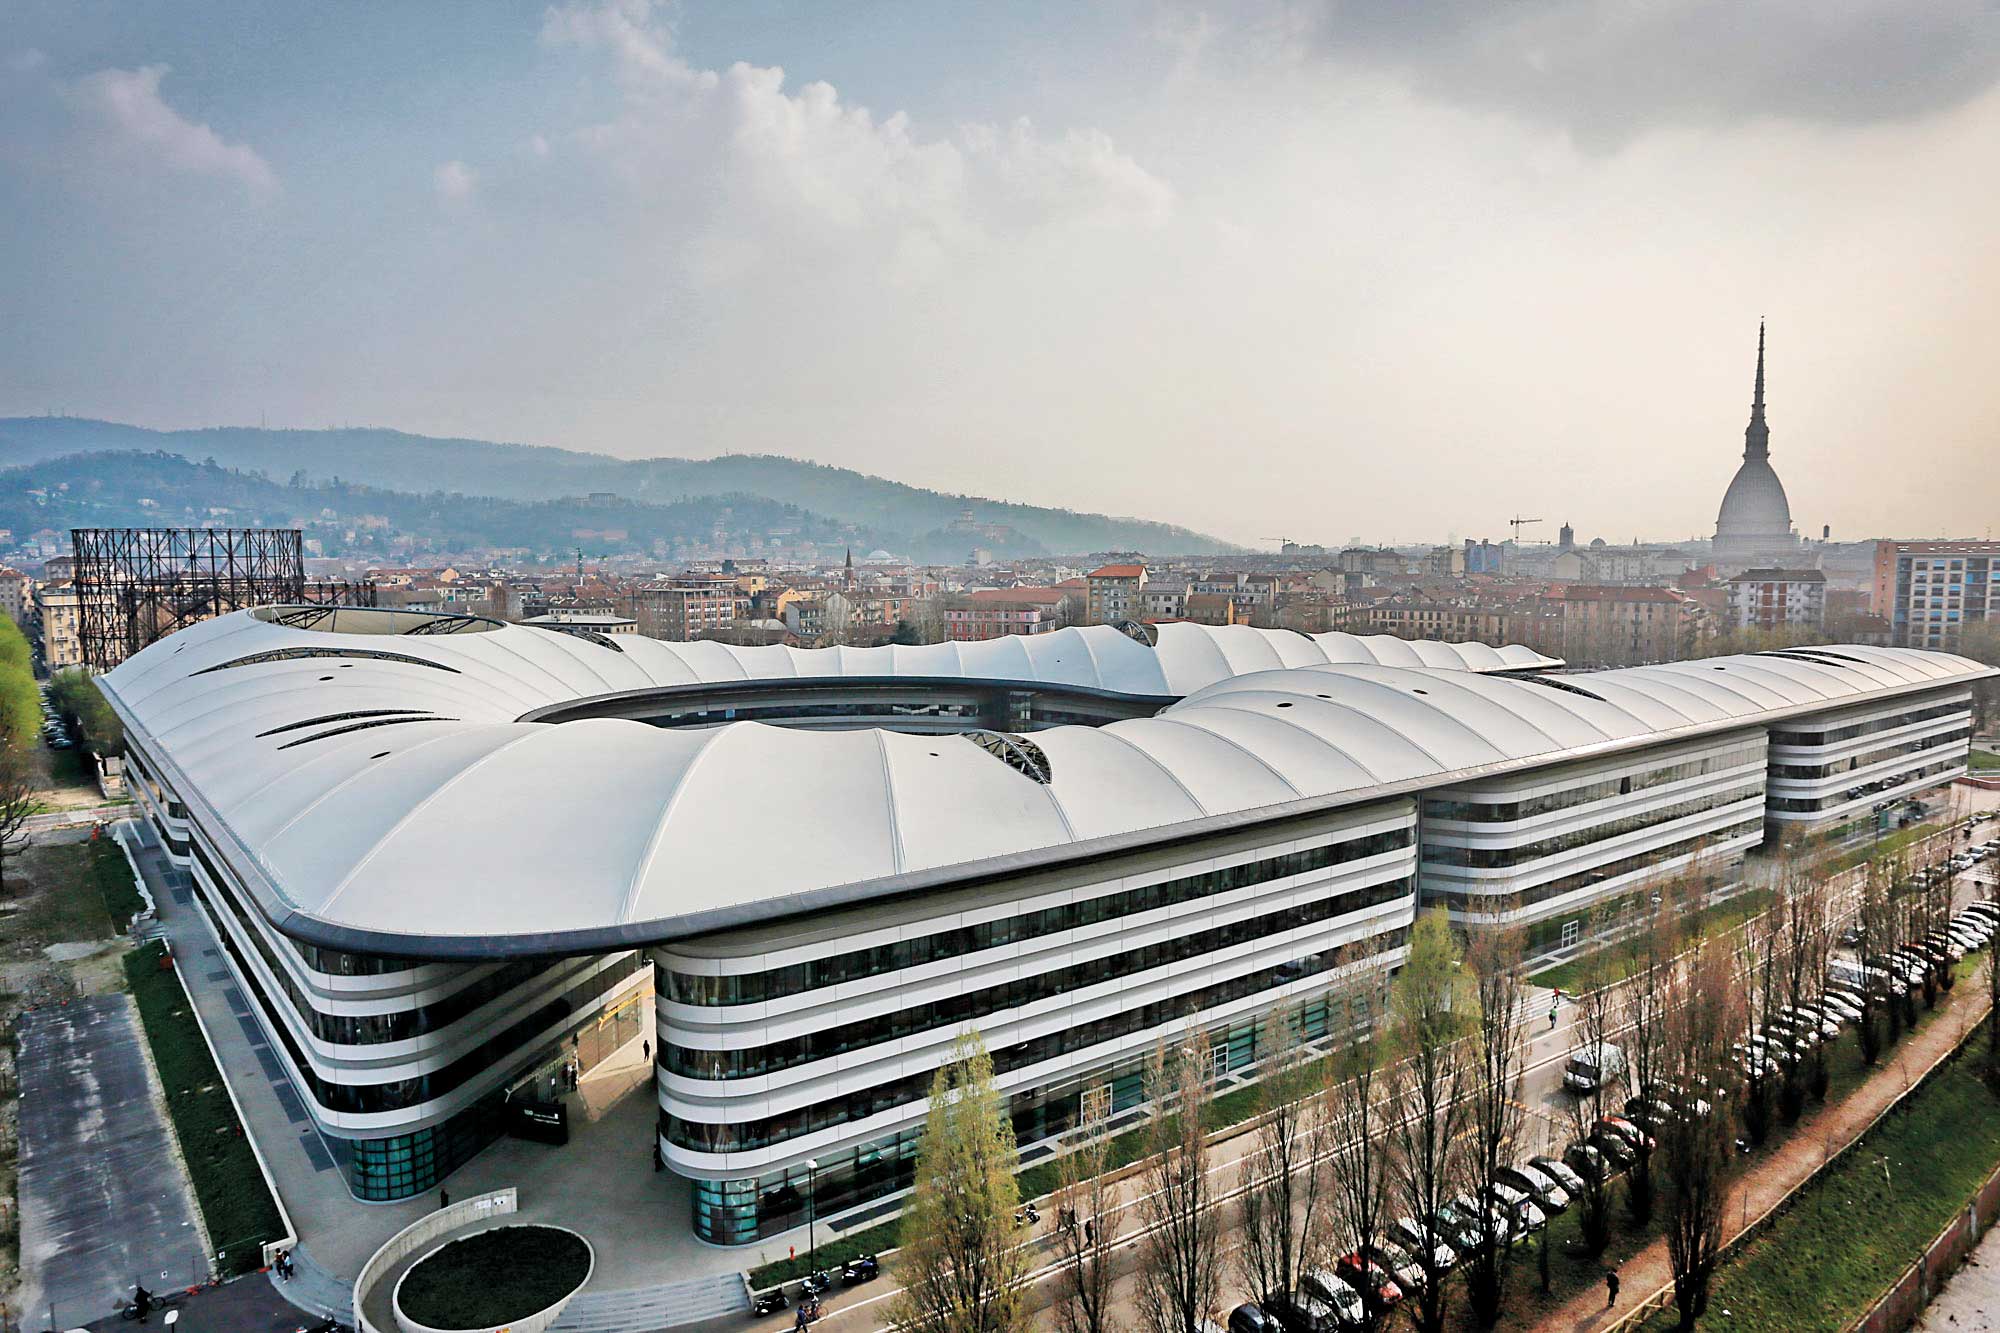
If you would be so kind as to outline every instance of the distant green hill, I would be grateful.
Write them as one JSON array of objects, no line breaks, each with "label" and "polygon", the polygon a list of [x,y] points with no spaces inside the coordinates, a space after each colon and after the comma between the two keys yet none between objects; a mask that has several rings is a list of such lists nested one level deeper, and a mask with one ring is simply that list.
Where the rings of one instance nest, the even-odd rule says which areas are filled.
[{"label": "distant green hill", "polygon": [[619,498],[524,501],[438,492],[418,494],[344,481],[278,483],[263,475],[156,451],[83,453],[0,471],[0,526],[22,534],[45,528],[205,525],[298,527],[329,556],[350,555],[378,561],[408,549],[395,543],[399,533],[419,535],[418,551],[460,551],[477,547],[518,548],[540,558],[566,559],[575,547],[592,557],[653,551],[656,543],[708,543],[719,529],[729,540],[746,542],[780,528],[834,551],[849,542],[872,541],[873,534],[762,496],[705,497],[660,504]]},{"label": "distant green hill", "polygon": [[[338,480],[415,494],[448,492],[528,502],[597,493],[665,505],[707,500],[712,510],[755,496],[870,533],[875,544],[925,560],[959,560],[975,545],[990,548],[998,555],[1063,554],[1136,549],[1152,554],[1224,554],[1242,549],[1213,537],[1167,524],[940,493],[848,470],[775,456],[733,455],[707,460],[664,458],[629,460],[550,447],[427,437],[374,428],[304,431],[227,428],[166,432],[79,418],[0,418],[0,467],[34,464],[84,453],[158,451],[302,484]],[[965,527],[960,520],[969,510],[973,524],[1012,529],[1010,533]]]}]

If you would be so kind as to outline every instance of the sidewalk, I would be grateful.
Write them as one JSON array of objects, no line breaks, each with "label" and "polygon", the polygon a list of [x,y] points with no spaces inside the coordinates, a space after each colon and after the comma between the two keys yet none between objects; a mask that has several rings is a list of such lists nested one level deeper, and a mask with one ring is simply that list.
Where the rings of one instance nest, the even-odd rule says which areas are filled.
[{"label": "sidewalk", "polygon": [[[1934,1064],[1955,1048],[1986,1014],[1989,1006],[1984,987],[1961,981],[1949,1010],[1931,1016],[1920,1030],[1884,1052],[1883,1064],[1843,1100],[1802,1119],[1789,1140],[1746,1171],[1732,1191],[1724,1222],[1725,1244],[1800,1186],[1830,1157],[1857,1138]],[[1531,1327],[1549,1333],[1568,1333],[1616,1326],[1638,1305],[1671,1286],[1672,1274],[1665,1241],[1661,1238],[1625,1261],[1619,1269],[1624,1300],[1619,1308],[1606,1310],[1602,1285],[1593,1285]]]}]

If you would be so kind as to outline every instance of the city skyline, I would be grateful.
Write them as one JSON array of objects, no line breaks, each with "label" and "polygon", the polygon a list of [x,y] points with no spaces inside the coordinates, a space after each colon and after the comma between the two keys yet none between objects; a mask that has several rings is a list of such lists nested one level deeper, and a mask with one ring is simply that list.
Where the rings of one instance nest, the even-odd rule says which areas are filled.
[{"label": "city skyline", "polygon": [[1572,5],[1537,4],[1512,23],[1448,7],[1393,21],[1123,6],[1102,13],[837,19],[764,7],[659,9],[631,3],[382,16],[342,32],[298,12],[268,27],[223,8],[198,27],[159,11],[28,10],[0,74],[0,101],[19,130],[0,166],[25,203],[5,229],[13,303],[43,313],[5,335],[0,412],[64,411],[163,426],[355,422],[636,455],[782,452],[932,487],[1174,521],[1232,539],[1408,539],[1422,529],[1495,536],[1516,512],[1620,539],[1703,534],[1736,460],[1754,322],[1771,317],[1771,423],[1801,533],[1982,532],[1979,488],[1932,485],[1990,457],[2000,404],[1980,357],[2000,308],[1980,241],[2000,218],[1996,186],[1969,166],[2000,120],[2000,45],[1976,6],[1747,12],[1716,29],[1624,9],[1589,31]]}]

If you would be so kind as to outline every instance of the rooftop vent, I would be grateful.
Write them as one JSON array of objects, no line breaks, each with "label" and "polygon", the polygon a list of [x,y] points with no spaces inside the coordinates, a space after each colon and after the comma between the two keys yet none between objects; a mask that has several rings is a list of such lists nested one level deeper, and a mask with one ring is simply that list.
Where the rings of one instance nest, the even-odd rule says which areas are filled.
[{"label": "rooftop vent", "polygon": [[1036,744],[1017,734],[986,730],[962,733],[962,737],[1005,762],[1008,766],[1043,785],[1048,785],[1052,779],[1051,767],[1045,752]]},{"label": "rooftop vent", "polygon": [[321,716],[282,725],[257,734],[257,738],[263,738],[322,724],[377,717],[399,717],[413,719],[430,715],[430,710],[402,709],[374,709],[351,711]]},{"label": "rooftop vent", "polygon": [[1545,676],[1532,674],[1523,674],[1512,677],[1525,683],[1530,683],[1603,702],[1608,702],[1601,696],[1579,686]]},{"label": "rooftop vent", "polygon": [[252,654],[203,669],[192,674],[201,675],[218,671],[291,660],[348,658],[385,661],[423,667],[458,674],[457,668],[409,655],[367,649],[313,646],[278,649]]},{"label": "rooftop vent", "polygon": [[459,719],[430,715],[380,718],[354,722],[284,743],[276,748],[283,750],[345,734],[380,727],[418,722],[455,721]]}]

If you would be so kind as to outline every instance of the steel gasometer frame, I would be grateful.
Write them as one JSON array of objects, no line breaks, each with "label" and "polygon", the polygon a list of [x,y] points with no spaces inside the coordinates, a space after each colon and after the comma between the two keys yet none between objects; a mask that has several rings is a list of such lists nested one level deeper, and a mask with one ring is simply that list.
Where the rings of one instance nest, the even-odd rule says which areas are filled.
[{"label": "steel gasometer frame", "polygon": [[106,671],[138,650],[184,627],[236,610],[269,604],[374,605],[372,583],[305,578],[302,533],[294,528],[81,528],[71,530],[74,557],[73,579],[78,596],[80,651],[86,666]]}]

